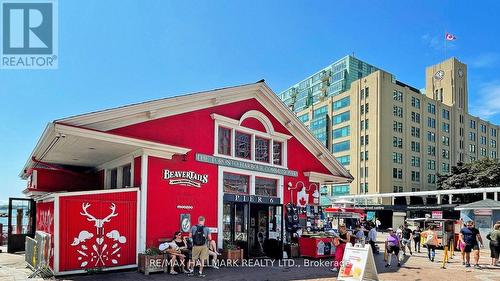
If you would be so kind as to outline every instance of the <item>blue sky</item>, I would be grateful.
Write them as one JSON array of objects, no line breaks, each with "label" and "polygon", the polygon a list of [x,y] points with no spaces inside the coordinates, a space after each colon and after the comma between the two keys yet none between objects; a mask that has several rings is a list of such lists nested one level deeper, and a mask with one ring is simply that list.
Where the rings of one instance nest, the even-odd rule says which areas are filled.
[{"label": "blue sky", "polygon": [[493,1],[480,6],[468,1],[122,1],[59,1],[59,68],[55,70],[0,70],[0,154],[4,158],[0,162],[0,200],[19,195],[26,183],[17,177],[47,123],[59,118],[116,106],[184,93],[258,81],[264,77],[275,93],[347,54],[355,53],[357,57],[396,75],[397,79],[418,88],[424,87],[425,67],[444,59],[444,31],[452,32],[458,39],[448,46],[447,56],[454,56],[469,65],[470,112],[500,124],[500,39],[497,19],[500,3]]}]

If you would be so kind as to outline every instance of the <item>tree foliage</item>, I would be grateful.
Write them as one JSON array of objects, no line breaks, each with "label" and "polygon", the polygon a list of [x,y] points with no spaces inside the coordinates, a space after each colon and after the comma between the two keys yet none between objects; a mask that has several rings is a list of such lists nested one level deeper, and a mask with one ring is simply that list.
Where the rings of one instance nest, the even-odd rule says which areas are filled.
[{"label": "tree foliage", "polygon": [[[470,188],[489,187],[500,186],[500,162],[496,159],[482,158],[482,159],[466,164],[460,163],[452,167],[450,173],[438,175],[437,183],[438,189],[443,190]],[[467,195],[465,196],[456,196],[459,201],[464,202],[464,197],[471,197],[469,199],[473,199],[472,197],[477,197],[472,195]]]}]

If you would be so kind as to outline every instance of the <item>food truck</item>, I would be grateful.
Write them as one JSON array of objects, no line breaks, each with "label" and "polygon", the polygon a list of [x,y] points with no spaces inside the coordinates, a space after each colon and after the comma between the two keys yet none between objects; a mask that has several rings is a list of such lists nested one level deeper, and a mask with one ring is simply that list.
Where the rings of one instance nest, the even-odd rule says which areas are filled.
[{"label": "food truck", "polygon": [[[406,221],[410,229],[414,230],[418,225],[422,232],[428,229],[429,226],[433,225],[438,235],[438,244],[440,248],[447,244],[450,243],[450,239],[452,239],[455,247],[459,238],[459,234],[461,226],[460,221],[452,219],[421,218],[414,218],[412,219],[407,219]],[[424,246],[424,237],[421,237],[422,241],[421,241]]]},{"label": "food truck", "polygon": [[150,247],[158,247],[159,240],[173,237],[174,232],[181,231],[186,236],[200,215],[204,217],[218,248],[234,246],[244,250],[245,256],[269,255],[283,252],[283,244],[288,242],[284,236],[284,204],[298,202],[307,205],[317,205],[318,187],[324,184],[346,183],[352,181],[351,175],[279,99],[263,81],[255,83],[145,102],[56,120],[48,125],[19,175],[29,183],[24,194],[36,201],[36,230],[50,234],[52,246],[49,259],[50,267],[56,275],[80,273],[97,268],[104,270],[137,267],[138,254]]}]

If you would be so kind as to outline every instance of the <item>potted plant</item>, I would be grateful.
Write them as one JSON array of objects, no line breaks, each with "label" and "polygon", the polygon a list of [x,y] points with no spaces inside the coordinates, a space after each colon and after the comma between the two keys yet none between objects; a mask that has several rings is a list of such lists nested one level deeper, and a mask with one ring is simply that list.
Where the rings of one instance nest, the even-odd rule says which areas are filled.
[{"label": "potted plant", "polygon": [[222,255],[222,257],[225,261],[230,260],[234,263],[238,263],[242,261],[244,257],[244,250],[239,248],[238,246],[233,243],[230,242],[224,243]]},{"label": "potted plant", "polygon": [[162,253],[157,247],[151,247],[146,249],[144,253],[138,253],[138,268],[139,272],[143,272],[145,275],[149,275],[149,273],[154,272],[168,272],[168,256]]}]

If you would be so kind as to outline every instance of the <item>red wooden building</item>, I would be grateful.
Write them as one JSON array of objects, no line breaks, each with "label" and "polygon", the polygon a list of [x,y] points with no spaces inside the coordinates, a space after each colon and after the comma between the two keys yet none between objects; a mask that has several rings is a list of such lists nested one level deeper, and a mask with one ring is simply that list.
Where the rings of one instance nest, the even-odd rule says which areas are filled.
[{"label": "red wooden building", "polygon": [[172,236],[175,231],[188,229],[200,215],[206,216],[206,225],[211,228],[219,247],[226,243],[235,244],[245,249],[249,256],[258,256],[263,251],[271,251],[283,242],[283,205],[289,202],[306,202],[317,205],[320,184],[344,183],[352,180],[352,176],[277,97],[264,82],[251,84],[151,101],[57,120],[48,125],[21,173],[21,177],[29,181],[25,193],[37,201],[37,228],[52,234],[54,246],[50,264],[56,274],[77,273],[89,268],[123,268],[137,266],[137,253],[151,246],[158,246],[158,239]]}]

